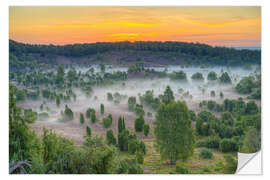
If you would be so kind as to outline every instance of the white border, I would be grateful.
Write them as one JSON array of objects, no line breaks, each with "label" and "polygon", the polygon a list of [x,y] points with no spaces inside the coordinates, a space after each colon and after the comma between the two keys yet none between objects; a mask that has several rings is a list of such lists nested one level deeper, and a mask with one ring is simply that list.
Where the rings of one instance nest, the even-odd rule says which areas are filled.
[{"label": "white border", "polygon": [[[262,92],[262,139],[265,140],[262,144],[263,152],[263,176],[216,175],[218,176],[212,175],[188,175],[184,176],[178,175],[153,175],[155,176],[144,175],[139,178],[149,178],[162,179],[166,178],[179,179],[179,178],[192,179],[203,178],[201,179],[232,178],[264,178],[269,177],[270,171],[269,169],[270,165],[266,162],[270,161],[269,135],[270,121],[269,111],[270,107],[270,83],[268,79],[270,78],[270,58],[269,54],[270,48],[270,29],[269,24],[270,14],[269,0],[192,0],[185,1],[169,0],[136,0],[90,0],[35,0],[10,0],[9,2],[1,0],[0,18],[1,28],[0,38],[1,42],[0,77],[1,86],[0,99],[1,119],[0,117],[1,125],[0,129],[1,145],[0,151],[1,160],[0,167],[1,175],[1,179],[11,178],[30,179],[35,179],[39,178],[43,179],[52,178],[60,178],[73,179],[74,177],[69,175],[64,175],[50,176],[50,177],[38,175],[24,176],[8,175],[8,117],[8,37],[8,6],[15,5],[19,6],[22,5],[37,5],[35,6],[46,5],[50,6],[57,5],[63,5],[61,6],[73,5],[112,6],[178,6],[176,5],[186,6],[262,6],[262,83],[263,87]],[[127,178],[132,179],[137,179],[139,176],[131,175],[127,176],[115,175],[104,176],[88,175],[81,175],[74,178],[82,178],[87,179],[91,178],[108,179],[114,178],[119,179]]]}]

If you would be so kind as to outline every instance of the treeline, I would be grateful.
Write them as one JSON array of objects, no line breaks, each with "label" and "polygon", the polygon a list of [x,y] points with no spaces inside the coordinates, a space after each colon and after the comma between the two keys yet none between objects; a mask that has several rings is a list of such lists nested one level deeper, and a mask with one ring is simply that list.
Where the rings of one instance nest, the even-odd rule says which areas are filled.
[{"label": "treeline", "polygon": [[[99,42],[95,43],[73,44],[65,45],[61,46],[57,45],[49,45],[25,44],[10,40],[9,43],[9,52],[16,56],[20,56],[24,54],[37,53],[42,57],[50,55],[59,55],[69,57],[80,57],[92,55],[98,55],[98,54],[110,51],[120,51],[129,50],[140,51],[163,52],[167,52],[176,57],[182,58],[189,63],[199,64],[222,65],[239,65],[248,63],[249,64],[260,64],[261,55],[261,51],[241,50],[237,50],[232,48],[220,47],[214,47],[204,44],[196,43],[174,42],[173,41],[167,42],[137,41],[139,42]],[[141,58],[140,61],[144,61]]]}]

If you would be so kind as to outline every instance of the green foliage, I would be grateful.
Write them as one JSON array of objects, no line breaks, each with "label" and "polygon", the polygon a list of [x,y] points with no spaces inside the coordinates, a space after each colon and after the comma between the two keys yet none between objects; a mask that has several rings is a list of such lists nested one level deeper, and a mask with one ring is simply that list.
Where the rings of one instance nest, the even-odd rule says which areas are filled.
[{"label": "green foliage", "polygon": [[136,97],[132,96],[128,98],[128,110],[130,111],[134,111],[135,109],[136,101]]},{"label": "green foliage", "polygon": [[136,151],[135,155],[136,157],[136,159],[139,164],[143,164],[144,162],[144,153],[141,151]]},{"label": "green foliage", "polygon": [[106,139],[108,144],[111,145],[116,145],[116,139],[112,130],[111,129],[107,131],[106,134]]},{"label": "green foliage", "polygon": [[258,108],[257,104],[253,101],[249,101],[246,105],[245,113],[248,114],[254,114],[258,112],[259,111]]},{"label": "green foliage", "polygon": [[221,115],[221,122],[227,125],[228,125],[232,126],[234,122],[234,119],[231,113],[227,111],[225,113],[224,111]]},{"label": "green foliage", "polygon": [[211,150],[206,149],[202,149],[199,153],[199,157],[205,159],[211,159],[213,156],[213,154]]},{"label": "green foliage", "polygon": [[213,80],[217,80],[217,74],[213,71],[212,71],[208,73],[207,79],[213,81]]},{"label": "green foliage", "polygon": [[196,117],[197,119],[195,112],[193,110],[189,110],[190,118],[192,121],[196,121]]},{"label": "green foliage", "polygon": [[163,96],[162,97],[162,102],[166,104],[168,104],[172,101],[174,101],[174,97],[173,92],[170,87],[171,86],[167,86],[165,91],[164,92]]},{"label": "green foliage", "polygon": [[183,166],[177,165],[176,164],[175,170],[177,174],[189,174],[190,172],[188,168]]},{"label": "green foliage", "polygon": [[101,104],[100,106],[100,110],[102,115],[104,114],[104,104]]},{"label": "green foliage", "polygon": [[107,95],[107,100],[109,101],[113,101],[113,97],[112,93],[108,92]]},{"label": "green foliage", "polygon": [[91,122],[94,123],[98,121],[98,119],[97,119],[95,111],[92,112],[90,118],[91,116]]},{"label": "green foliage", "polygon": [[185,72],[181,70],[182,71],[177,72],[175,71],[170,74],[170,79],[172,80],[176,80],[187,81],[187,77]]},{"label": "green foliage", "polygon": [[197,72],[195,73],[191,76],[191,79],[198,81],[203,81],[204,79],[203,75],[201,74],[203,73]]},{"label": "green foliage", "polygon": [[91,114],[94,113],[95,115],[95,110],[92,108],[88,108],[86,112],[86,116],[89,120],[91,118]]},{"label": "green foliage", "polygon": [[219,81],[220,83],[229,84],[231,83],[231,79],[227,72],[226,72],[222,73],[223,74],[219,77]]},{"label": "green foliage", "polygon": [[107,128],[109,128],[111,126],[112,122],[112,117],[110,116],[103,118],[102,122],[104,127]]},{"label": "green foliage", "polygon": [[215,97],[215,91],[212,90],[210,93],[211,98],[212,97]]},{"label": "green foliage", "polygon": [[258,130],[253,127],[252,127],[248,129],[245,134],[245,138],[243,144],[243,145],[240,150],[240,152],[245,153],[254,153],[260,150],[261,148],[261,136],[259,131],[258,133]]},{"label": "green foliage", "polygon": [[208,136],[207,138],[201,139],[196,141],[196,146],[199,147],[204,147],[214,149],[219,149],[220,142],[220,138],[217,136]]},{"label": "green foliage", "polygon": [[143,129],[145,137],[146,136],[148,136],[150,129],[150,128],[149,124],[144,124]]},{"label": "green foliage", "polygon": [[146,105],[150,107],[154,110],[156,110],[160,104],[160,100],[159,98],[155,98],[154,95],[153,89],[152,91],[150,91],[149,90],[145,92],[145,94],[139,97],[142,104]]},{"label": "green foliage", "polygon": [[121,115],[118,119],[118,134],[120,134],[124,129],[125,131],[125,124],[124,117],[121,117]]},{"label": "green foliage", "polygon": [[118,134],[118,146],[121,152],[122,151],[128,151],[128,147],[129,135],[130,135],[128,130],[124,129],[119,133]]},{"label": "green foliage", "polygon": [[238,93],[243,94],[247,94],[252,92],[252,89],[256,87],[255,83],[254,82],[254,78],[250,76],[251,77],[246,77],[242,78],[238,84],[237,84],[235,88]]},{"label": "green foliage", "polygon": [[80,113],[80,123],[83,124],[84,124],[85,121],[83,113]]},{"label": "green foliage", "polygon": [[145,123],[144,119],[142,115],[141,115],[137,118],[136,119],[134,125],[136,133],[137,132],[142,132],[144,127],[144,123]]},{"label": "green foliage", "polygon": [[88,125],[86,128],[86,135],[90,137],[91,137],[91,129]]},{"label": "green foliage", "polygon": [[225,162],[224,171],[225,174],[234,174],[237,168],[237,162],[233,156],[228,154],[224,155]]},{"label": "green foliage", "polygon": [[62,119],[62,121],[69,121],[74,119],[73,111],[66,105],[65,104],[65,109]]},{"label": "green foliage", "polygon": [[221,140],[220,145],[220,150],[223,152],[233,152],[238,150],[237,143],[231,139],[230,139],[225,138]]},{"label": "green foliage", "polygon": [[224,97],[224,96],[223,92],[220,92],[220,98],[223,99]]},{"label": "green foliage", "polygon": [[198,113],[198,117],[199,117],[205,122],[209,122],[215,119],[216,117],[210,112],[206,110],[204,110]]},{"label": "green foliage", "polygon": [[60,99],[60,97],[58,96],[56,96],[56,103],[57,107],[59,107],[61,102]]},{"label": "green foliage", "polygon": [[[189,115],[189,111],[187,107],[185,102],[179,102],[181,101],[176,102],[172,101],[171,103],[167,104],[162,103],[158,109],[154,126],[155,142],[156,140],[157,147],[163,158],[168,158],[171,162],[171,164],[175,164],[175,161],[179,159],[185,160],[193,154],[193,147],[195,141],[191,124],[191,121]],[[185,144],[185,146],[182,145]]]}]

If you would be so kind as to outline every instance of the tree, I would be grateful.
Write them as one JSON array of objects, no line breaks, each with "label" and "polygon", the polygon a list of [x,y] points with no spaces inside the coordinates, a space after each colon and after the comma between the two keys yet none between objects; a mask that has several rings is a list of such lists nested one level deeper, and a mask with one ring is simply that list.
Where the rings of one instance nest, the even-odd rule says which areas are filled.
[{"label": "tree", "polygon": [[104,104],[101,104],[100,106],[100,110],[102,115],[104,114]]},{"label": "tree", "polygon": [[100,65],[99,63],[100,70],[103,74],[105,71],[105,66],[102,62]]},{"label": "tree", "polygon": [[189,111],[185,102],[178,101],[178,102],[171,101],[169,104],[162,103],[158,109],[154,126],[155,142],[156,140],[157,147],[163,158],[168,158],[173,166],[178,159],[185,160],[193,154],[195,140],[189,115]]},{"label": "tree", "polygon": [[65,74],[64,69],[62,65],[59,65],[57,70],[56,79],[56,84],[58,84],[59,85],[63,83]]},{"label": "tree", "polygon": [[199,81],[203,81],[204,79],[203,75],[201,74],[203,73],[198,72],[196,73],[195,73],[190,77],[194,80]]},{"label": "tree", "polygon": [[222,83],[226,84],[230,84],[231,83],[231,79],[227,72],[226,72],[222,73],[223,74],[219,77],[219,81]]},{"label": "tree", "polygon": [[86,112],[86,116],[89,120],[91,118],[91,114],[96,112],[95,111],[95,110],[91,108],[88,108]]},{"label": "tree", "polygon": [[212,72],[209,72],[207,78],[209,80],[213,80],[211,81],[216,80],[217,80],[217,75],[214,71],[210,71]]},{"label": "tree", "polygon": [[148,136],[150,128],[149,124],[144,124],[143,131],[144,131],[144,135],[147,136]]},{"label": "tree", "polygon": [[174,98],[173,92],[170,87],[171,86],[167,86],[163,96],[162,97],[162,102],[166,104],[168,104],[175,99]]},{"label": "tree", "polygon": [[113,97],[112,93],[108,92],[107,95],[107,100],[109,101],[113,101]]},{"label": "tree", "polygon": [[245,112],[247,113],[245,114],[254,114],[258,112],[258,108],[257,104],[253,101],[249,101],[246,106]]},{"label": "tree", "polygon": [[91,114],[91,122],[94,123],[98,121],[97,116],[96,118],[96,114],[97,113],[93,112]]},{"label": "tree", "polygon": [[121,115],[118,119],[118,134],[122,132],[125,128],[125,124],[124,117],[121,117]]},{"label": "tree", "polygon": [[128,98],[128,110],[130,111],[134,111],[135,110],[136,98],[137,97],[132,96]]},{"label": "tree", "polygon": [[234,174],[237,168],[237,162],[233,156],[229,154],[225,154],[227,155],[224,155],[225,163],[226,161],[224,169],[224,173],[229,174]]},{"label": "tree", "polygon": [[57,107],[59,107],[61,102],[60,101],[60,97],[58,96],[56,96],[56,103]]},{"label": "tree", "polygon": [[103,122],[102,122],[104,127],[107,128],[109,128],[110,127],[112,123],[112,119],[108,117],[104,117],[106,118],[103,118]]},{"label": "tree", "polygon": [[128,147],[129,135],[130,135],[128,130],[124,129],[119,133],[118,134],[118,146],[121,152],[122,151],[128,151]]},{"label": "tree", "polygon": [[86,128],[86,135],[89,137],[91,137],[91,129],[88,125]]},{"label": "tree", "polygon": [[83,113],[80,113],[80,123],[83,124],[84,124],[85,121]]},{"label": "tree", "polygon": [[68,71],[67,76],[68,80],[71,82],[73,82],[76,78],[76,74],[77,76],[76,70],[73,68],[72,68]]},{"label": "tree", "polygon": [[144,123],[145,123],[144,119],[142,115],[140,115],[137,119],[136,117],[134,128],[135,126],[135,131],[138,132],[142,132],[143,131]]},{"label": "tree", "polygon": [[220,92],[220,98],[223,99],[224,97],[224,96],[223,92]]},{"label": "tree", "polygon": [[202,132],[203,122],[202,118],[198,117],[196,121],[196,131],[198,135],[202,135],[203,133]]},{"label": "tree", "polygon": [[65,104],[64,118],[65,121],[73,120],[74,118],[74,116],[72,110],[66,105]]},{"label": "tree", "polygon": [[253,77],[245,77],[243,78],[242,78],[238,84],[237,84],[235,88],[238,93],[242,94],[246,94],[251,93],[253,88],[256,87],[255,83],[252,81],[254,81]]},{"label": "tree", "polygon": [[135,114],[138,116],[144,116],[145,114],[143,107],[143,105],[136,104],[135,109]]},{"label": "tree", "polygon": [[243,145],[240,150],[240,152],[245,153],[254,153],[260,150],[261,146],[261,142],[260,133],[253,127],[252,127],[248,129],[245,135],[245,139],[244,140]]},{"label": "tree", "polygon": [[106,134],[107,143],[110,145],[116,145],[116,139],[112,130],[111,129],[107,131]]}]

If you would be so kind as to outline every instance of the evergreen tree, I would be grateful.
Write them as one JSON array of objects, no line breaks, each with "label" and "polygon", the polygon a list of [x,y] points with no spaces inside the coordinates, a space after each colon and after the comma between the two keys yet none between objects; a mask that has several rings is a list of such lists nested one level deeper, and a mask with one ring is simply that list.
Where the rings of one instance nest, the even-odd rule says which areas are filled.
[{"label": "evergreen tree", "polygon": [[89,137],[91,137],[91,129],[88,125],[86,128],[86,135]]},{"label": "evergreen tree", "polygon": [[170,87],[171,86],[167,86],[163,96],[162,98],[162,102],[166,104],[168,104],[175,99],[174,98],[173,92]]},{"label": "evergreen tree", "polygon": [[111,129],[107,131],[106,134],[107,143],[110,145],[116,145],[116,139],[112,130]]},{"label": "evergreen tree", "polygon": [[136,118],[134,128],[135,126],[135,131],[138,132],[142,132],[143,131],[144,123],[145,122],[143,117],[141,114],[140,117]]},{"label": "evergreen tree", "polygon": [[144,124],[143,131],[144,131],[144,135],[147,136],[148,136],[150,128],[149,124]]},{"label": "evergreen tree", "polygon": [[83,113],[80,113],[80,123],[83,124],[84,124],[85,121]]},{"label": "evergreen tree", "polygon": [[102,115],[104,114],[104,104],[101,104],[100,106],[100,110]]}]

